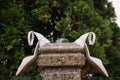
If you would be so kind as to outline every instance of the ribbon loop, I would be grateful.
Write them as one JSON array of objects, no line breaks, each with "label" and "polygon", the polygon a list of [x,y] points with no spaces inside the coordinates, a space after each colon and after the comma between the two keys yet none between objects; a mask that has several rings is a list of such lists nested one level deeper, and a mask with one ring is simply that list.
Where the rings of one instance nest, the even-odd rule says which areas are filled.
[{"label": "ribbon loop", "polygon": [[33,45],[34,37],[34,32],[32,31],[31,30],[28,34],[28,45],[31,46]]},{"label": "ribbon loop", "polygon": [[88,39],[90,45],[94,45],[95,41],[96,38],[95,33],[91,32],[89,32]]}]

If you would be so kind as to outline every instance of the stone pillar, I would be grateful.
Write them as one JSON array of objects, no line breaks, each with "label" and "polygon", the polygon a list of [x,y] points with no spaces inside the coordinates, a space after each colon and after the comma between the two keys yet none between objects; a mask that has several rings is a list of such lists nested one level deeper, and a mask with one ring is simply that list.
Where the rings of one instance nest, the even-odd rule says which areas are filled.
[{"label": "stone pillar", "polygon": [[40,74],[42,75],[43,79],[44,80],[81,80],[81,69],[85,64],[84,56],[85,55],[81,54],[82,48],[78,45],[74,43],[49,43],[45,45],[40,49],[40,56],[39,54],[38,59],[37,61],[41,71]]}]

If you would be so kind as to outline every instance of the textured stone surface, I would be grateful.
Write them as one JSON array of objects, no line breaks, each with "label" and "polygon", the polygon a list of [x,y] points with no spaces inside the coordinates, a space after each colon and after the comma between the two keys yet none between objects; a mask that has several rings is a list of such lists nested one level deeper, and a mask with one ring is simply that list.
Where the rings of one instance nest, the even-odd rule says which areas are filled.
[{"label": "textured stone surface", "polygon": [[43,78],[43,80],[81,80],[81,70],[80,68],[85,65],[84,55],[80,53],[82,52],[80,51],[84,50],[78,45],[74,43],[49,43],[45,45],[40,49],[40,56],[39,54],[38,59],[37,61],[40,68],[38,69]]},{"label": "textured stone surface", "polygon": [[57,54],[41,54],[38,58],[38,65],[43,67],[47,67],[51,66],[49,67],[54,66],[77,66],[82,67],[85,63],[84,59],[84,55],[80,53],[68,53],[70,54],[66,53],[59,54],[55,53]]},{"label": "textured stone surface", "polygon": [[80,52],[83,48],[78,45],[74,43],[49,43],[45,45],[41,48],[40,52],[42,53],[46,53],[44,54],[49,53],[60,53],[69,52],[67,53],[76,52]]},{"label": "textured stone surface", "polygon": [[43,72],[41,74],[43,78],[43,80],[81,80],[81,69],[79,68],[69,68],[65,67],[67,68],[53,68],[55,69],[51,68],[43,69]]}]

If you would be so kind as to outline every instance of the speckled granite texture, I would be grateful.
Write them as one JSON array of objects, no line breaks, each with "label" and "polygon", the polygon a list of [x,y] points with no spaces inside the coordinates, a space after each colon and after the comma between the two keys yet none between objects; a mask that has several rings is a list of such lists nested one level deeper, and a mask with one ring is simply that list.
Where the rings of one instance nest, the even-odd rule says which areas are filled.
[{"label": "speckled granite texture", "polygon": [[62,53],[67,52],[68,53],[75,52],[79,52],[84,49],[81,49],[83,48],[78,45],[74,43],[49,43],[45,45],[41,48],[40,52],[43,53]]},{"label": "speckled granite texture", "polygon": [[41,74],[43,78],[43,80],[81,80],[81,69],[79,68],[69,68],[65,67],[67,68],[51,68],[43,69],[43,72],[42,70]]},{"label": "speckled granite texture", "polygon": [[83,49],[81,47],[74,43],[49,43],[45,45],[40,49],[40,55],[38,57],[38,61],[37,59],[38,65],[41,69],[42,66],[42,70],[40,71],[43,78],[43,80],[81,80],[81,70],[80,68],[85,65],[84,55],[80,53]]},{"label": "speckled granite texture", "polygon": [[84,59],[84,55],[80,53],[65,53],[59,54],[55,53],[57,54],[41,54],[38,59],[38,65],[44,67],[50,67],[48,66],[53,67],[51,66],[55,67],[53,66],[59,66],[57,67],[62,66],[77,66],[81,67],[85,64]]}]

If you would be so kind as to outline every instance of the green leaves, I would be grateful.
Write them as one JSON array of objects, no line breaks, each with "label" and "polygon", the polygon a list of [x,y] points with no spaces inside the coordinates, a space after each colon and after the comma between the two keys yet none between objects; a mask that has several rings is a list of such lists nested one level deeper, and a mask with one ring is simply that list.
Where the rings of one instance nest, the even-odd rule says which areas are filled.
[{"label": "green leaves", "polygon": [[[120,59],[119,56],[119,43],[118,39],[119,37],[120,29],[114,21],[115,19],[114,9],[111,3],[106,0],[96,1],[98,0],[70,0],[64,1],[66,0],[61,0],[53,1],[55,0],[50,1],[46,0],[27,0],[12,2],[14,1],[7,1],[4,0],[0,1],[0,53],[0,71],[0,75],[9,75],[12,71],[15,74],[17,68],[20,63],[25,56],[28,55],[32,54],[32,49],[29,48],[27,44],[27,35],[28,31],[33,30],[39,32],[47,37],[52,41],[54,41],[58,38],[66,38],[71,42],[72,42],[78,38],[83,34],[87,32],[93,31],[96,35],[97,38],[94,46],[89,46],[91,54],[92,55],[101,59],[102,59],[103,63],[111,66],[106,66],[108,67],[111,73],[111,75],[118,74],[118,67],[120,67],[116,61],[117,59],[118,63]],[[36,68],[31,68],[26,74],[28,74],[35,75],[35,72],[31,74],[31,70],[35,69]],[[117,69],[112,69],[115,68]]]},{"label": "green leaves", "polygon": [[[4,1],[3,3],[0,3],[5,5],[8,7],[5,7],[1,9],[0,10],[0,29],[1,27],[0,32],[0,56],[1,54],[0,61],[0,73],[1,71],[0,75],[11,75],[11,72],[14,73],[16,72],[17,67],[19,64],[21,59],[23,59],[25,51],[25,49],[22,45],[26,44],[21,41],[27,40],[26,39],[26,32],[24,32],[28,30],[25,24],[24,25],[22,24],[26,22],[25,21],[23,18],[23,13],[19,10],[21,10],[19,6],[14,3],[13,4],[10,0],[9,2]],[[6,4],[7,2],[7,5]]]}]

